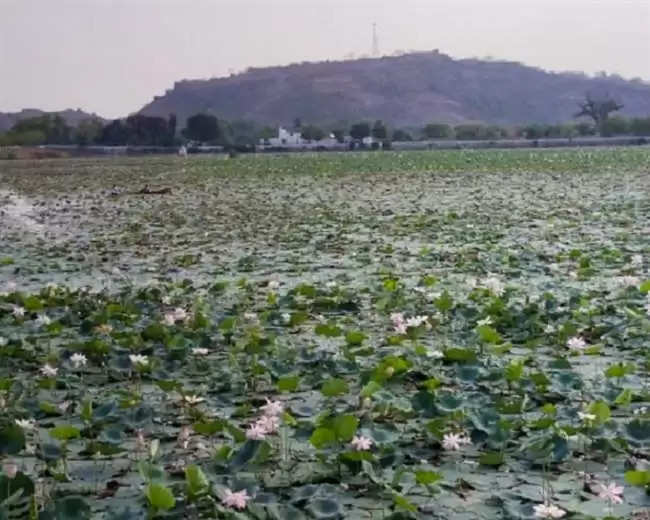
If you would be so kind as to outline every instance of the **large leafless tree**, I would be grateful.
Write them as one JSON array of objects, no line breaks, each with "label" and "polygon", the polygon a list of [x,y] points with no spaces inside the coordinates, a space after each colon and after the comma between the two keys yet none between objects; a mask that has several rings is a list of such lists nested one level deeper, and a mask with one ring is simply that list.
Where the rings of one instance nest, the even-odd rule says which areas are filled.
[{"label": "large leafless tree", "polygon": [[607,95],[601,98],[596,98],[589,94],[587,94],[584,101],[579,104],[580,111],[575,114],[575,117],[587,116],[593,119],[597,128],[600,129],[605,121],[608,119],[610,114],[623,108],[623,104],[618,103]]}]

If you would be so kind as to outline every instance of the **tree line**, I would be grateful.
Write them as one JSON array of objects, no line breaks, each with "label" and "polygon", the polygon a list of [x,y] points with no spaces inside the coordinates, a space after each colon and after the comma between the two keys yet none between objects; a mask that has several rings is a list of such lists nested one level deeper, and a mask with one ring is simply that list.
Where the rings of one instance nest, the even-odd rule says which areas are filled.
[{"label": "tree line", "polygon": [[[48,114],[19,121],[5,134],[0,134],[0,145],[38,145],[42,144],[87,145],[177,146],[189,142],[194,142],[238,148],[250,148],[277,135],[277,128],[261,127],[252,121],[229,121],[221,120],[211,114],[199,113],[189,117],[184,128],[179,132],[177,128],[177,118],[173,113],[167,118],[137,114],[104,123],[98,119],[86,119],[75,128],[68,125],[60,115]],[[600,135],[605,137],[631,135],[650,136],[650,118],[629,118],[610,114],[623,106],[608,99],[596,101],[587,96],[575,117],[587,117],[593,120],[551,125],[537,123],[516,127],[476,124],[462,124],[454,126],[440,122],[432,122],[420,128],[391,128],[381,120],[332,125],[323,127],[312,124],[305,124],[297,117],[293,124],[294,131],[299,131],[304,140],[318,142],[331,135],[342,144],[348,134],[352,140],[361,141],[370,137],[380,142],[453,139],[460,140],[494,140],[508,138],[542,139]]]}]

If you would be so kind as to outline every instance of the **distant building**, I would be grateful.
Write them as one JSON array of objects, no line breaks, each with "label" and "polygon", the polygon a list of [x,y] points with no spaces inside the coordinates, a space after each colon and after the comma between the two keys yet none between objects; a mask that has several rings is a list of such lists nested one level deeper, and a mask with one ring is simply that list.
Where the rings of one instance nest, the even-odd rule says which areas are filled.
[{"label": "distant building", "polygon": [[302,136],[300,132],[293,132],[289,131],[282,127],[278,127],[278,136],[276,137],[265,140],[262,140],[260,144],[267,144],[271,146],[292,146],[299,145],[303,144]]}]

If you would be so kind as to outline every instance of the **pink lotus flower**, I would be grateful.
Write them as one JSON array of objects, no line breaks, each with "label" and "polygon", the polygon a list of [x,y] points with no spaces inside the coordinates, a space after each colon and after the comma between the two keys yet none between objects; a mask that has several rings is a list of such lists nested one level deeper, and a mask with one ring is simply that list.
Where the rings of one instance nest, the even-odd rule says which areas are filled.
[{"label": "pink lotus flower", "polygon": [[279,416],[283,412],[284,406],[282,402],[278,401],[272,401],[267,398],[266,399],[267,404],[263,405],[261,408],[265,416]]},{"label": "pink lotus flower", "polygon": [[354,449],[358,451],[362,451],[369,450],[373,443],[372,439],[362,436],[354,436],[350,444]]},{"label": "pink lotus flower", "polygon": [[179,432],[177,440],[178,444],[184,449],[187,449],[189,442],[191,431],[189,427],[187,426],[183,426]]},{"label": "pink lotus flower", "polygon": [[267,432],[263,426],[256,422],[256,423],[251,424],[248,430],[246,430],[246,435],[247,439],[256,440],[265,440]]},{"label": "pink lotus flower", "polygon": [[182,308],[175,308],[173,312],[173,316],[176,321],[182,321],[188,318],[188,313]]},{"label": "pink lotus flower", "polygon": [[267,434],[271,434],[276,432],[279,427],[279,420],[277,416],[272,416],[264,415],[254,424],[261,429]]},{"label": "pink lotus flower", "polygon": [[246,489],[238,492],[233,492],[229,489],[225,489],[225,495],[222,500],[222,504],[228,507],[238,509],[245,509],[248,501],[252,498],[248,495]]},{"label": "pink lotus flower", "polygon": [[600,491],[598,497],[607,500],[613,504],[619,504],[623,502],[621,495],[623,494],[624,488],[623,486],[617,486],[614,481],[607,486],[599,484]]},{"label": "pink lotus flower", "polygon": [[18,467],[16,464],[9,461],[7,461],[3,464],[2,468],[3,472],[4,472],[8,479],[13,480],[16,476],[18,471]]},{"label": "pink lotus flower", "polygon": [[551,518],[555,519],[564,517],[566,514],[566,512],[557,506],[550,504],[539,504],[534,506],[535,518]]},{"label": "pink lotus flower", "polygon": [[587,345],[585,341],[582,337],[571,337],[567,342],[567,346],[570,350],[575,351],[579,351],[585,348]]},{"label": "pink lotus flower", "polygon": [[406,324],[404,317],[402,313],[393,313],[390,318],[393,323],[395,331],[399,334],[405,334],[407,329]]}]

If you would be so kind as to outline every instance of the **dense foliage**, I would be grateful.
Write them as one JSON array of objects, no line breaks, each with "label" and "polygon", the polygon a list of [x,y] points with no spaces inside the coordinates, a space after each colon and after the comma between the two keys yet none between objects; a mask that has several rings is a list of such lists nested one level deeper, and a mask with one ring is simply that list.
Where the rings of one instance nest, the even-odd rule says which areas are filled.
[{"label": "dense foliage", "polygon": [[[0,518],[56,520],[173,518],[257,520],[314,519],[529,519],[560,514],[567,519],[644,519],[650,504],[650,256],[650,153],[640,148],[548,151],[468,151],[244,157],[234,160],[187,158],[15,161],[3,167],[3,227],[0,243]],[[113,184],[126,190],[144,183],[173,186],[171,196],[107,195]]]}]

